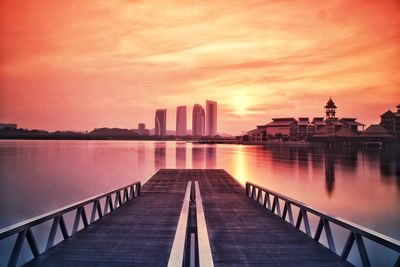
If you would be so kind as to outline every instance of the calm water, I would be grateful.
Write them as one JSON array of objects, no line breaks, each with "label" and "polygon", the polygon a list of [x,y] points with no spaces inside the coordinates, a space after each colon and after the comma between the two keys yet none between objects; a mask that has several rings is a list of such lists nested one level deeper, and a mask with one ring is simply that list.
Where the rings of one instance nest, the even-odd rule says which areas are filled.
[{"label": "calm water", "polygon": [[160,168],[224,168],[243,184],[248,180],[306,203],[316,208],[376,230],[400,240],[400,152],[395,150],[391,151],[341,149],[328,151],[318,148],[274,147],[227,145],[199,145],[174,142],[110,141],[0,141],[0,228],[105,191],[126,185],[135,181],[144,181]]}]

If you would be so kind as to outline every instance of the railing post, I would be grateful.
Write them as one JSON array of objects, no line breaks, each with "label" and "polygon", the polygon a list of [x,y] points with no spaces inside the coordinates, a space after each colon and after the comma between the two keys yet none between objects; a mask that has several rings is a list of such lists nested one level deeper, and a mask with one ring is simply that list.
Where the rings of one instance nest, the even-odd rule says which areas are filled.
[{"label": "railing post", "polygon": [[90,223],[93,223],[95,221],[95,217],[98,203],[99,201],[96,199],[93,203],[92,211],[91,214]]},{"label": "railing post", "polygon": [[60,216],[58,216],[54,218],[53,221],[49,235],[46,247],[46,250],[50,249],[53,246],[54,242],[54,241],[58,227],[60,219]]},{"label": "railing post", "polygon": [[322,220],[322,218],[320,218],[316,231],[314,236],[314,240],[319,241],[323,228],[324,224]]},{"label": "railing post", "polygon": [[329,221],[325,219],[323,219],[324,226],[327,239],[328,243],[329,249],[335,253],[336,253],[336,250],[333,237],[330,226]]},{"label": "railing post", "polygon": [[39,256],[40,252],[35,239],[33,235],[32,230],[29,228],[26,233],[26,236],[29,246],[34,257],[35,258],[37,258]]},{"label": "railing post", "polygon": [[268,210],[271,210],[270,195],[267,191],[266,194],[266,200],[267,198],[266,202],[266,206]]},{"label": "railing post", "polygon": [[289,217],[289,221],[291,225],[294,225],[293,212],[292,214],[291,204],[290,202],[286,202],[287,206],[287,209]]},{"label": "railing post", "polygon": [[81,213],[82,207],[79,207],[76,211],[76,215],[75,217],[73,226],[72,230],[72,234],[75,234],[78,230],[80,220],[81,216]]},{"label": "railing post", "polygon": [[354,242],[355,238],[354,234],[350,230],[350,232],[347,239],[342,252],[340,257],[346,260],[350,252]]},{"label": "railing post", "polygon": [[22,247],[26,234],[26,230],[22,230],[24,231],[19,232],[13,248],[12,253],[11,255],[7,266],[9,267],[13,267],[16,266],[20,253]]},{"label": "railing post", "polygon": [[84,226],[85,227],[89,226],[88,225],[88,222],[86,213],[85,208],[86,207],[82,206],[82,212],[81,210],[82,219]]},{"label": "railing post", "polygon": [[363,237],[358,234],[355,234],[355,238],[357,245],[360,257],[364,267],[371,267],[371,266],[366,249],[362,238]]},{"label": "railing post", "polygon": [[64,220],[63,215],[61,215],[60,218],[59,222],[60,224],[60,228],[64,239],[68,239],[69,237],[68,231]]},{"label": "railing post", "polygon": [[287,208],[287,201],[285,201],[284,207],[281,218],[284,220],[286,220]]},{"label": "railing post", "polygon": [[311,232],[311,230],[308,218],[307,212],[306,210],[302,210],[303,215],[303,219],[306,233],[308,236],[312,237]]},{"label": "railing post", "polygon": [[302,219],[303,217],[302,208],[299,207],[299,211],[295,227],[298,229],[300,228]]},{"label": "railing post", "polygon": [[260,188],[258,188],[257,201],[258,202],[260,203],[260,197],[261,199],[262,200],[261,196],[262,198],[262,192]]}]

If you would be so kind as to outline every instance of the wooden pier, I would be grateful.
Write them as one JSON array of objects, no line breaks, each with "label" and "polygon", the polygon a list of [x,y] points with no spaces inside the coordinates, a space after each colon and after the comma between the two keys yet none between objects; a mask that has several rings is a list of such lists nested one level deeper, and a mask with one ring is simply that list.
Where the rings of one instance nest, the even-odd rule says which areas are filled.
[{"label": "wooden pier", "polygon": [[[131,200],[123,204],[120,192],[106,200],[106,205],[115,210],[105,215],[101,213],[101,208],[93,206],[93,210],[100,212],[101,219],[89,224],[72,235],[67,234],[62,242],[50,247],[45,252],[40,252],[24,266],[183,266],[336,266],[352,266],[346,260],[347,256],[342,257],[298,229],[291,218],[292,224],[285,221],[286,215],[294,217],[287,203],[283,210],[284,216],[277,216],[274,210],[279,209],[279,199],[272,193],[273,201],[262,196],[262,190],[250,185],[245,189],[231,176],[224,170],[216,169],[196,170],[174,169],[163,169],[155,173],[140,189],[131,188]],[[29,230],[18,230],[24,232],[31,248],[37,246]],[[396,243],[387,246],[397,251],[400,247],[397,240],[388,240]],[[87,216],[80,211],[75,221]],[[20,251],[17,240],[13,253]],[[357,238],[358,232],[351,231],[359,245]],[[129,200],[128,190],[122,194]],[[330,229],[328,224],[323,224],[325,230]],[[354,238],[349,245],[351,250]],[[120,205],[112,206],[114,201]],[[2,231],[0,235],[4,235],[8,232]],[[267,204],[272,211],[266,209]]]}]

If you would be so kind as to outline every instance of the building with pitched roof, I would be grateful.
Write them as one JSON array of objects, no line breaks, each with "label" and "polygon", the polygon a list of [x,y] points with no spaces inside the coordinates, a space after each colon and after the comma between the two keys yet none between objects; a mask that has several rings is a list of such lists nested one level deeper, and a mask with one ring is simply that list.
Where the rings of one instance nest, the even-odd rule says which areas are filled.
[{"label": "building with pitched roof", "polygon": [[[297,120],[294,118],[273,118],[271,123],[263,125],[257,126],[257,128],[248,132],[249,141],[257,140],[258,141],[264,141],[273,138],[288,138],[294,140],[299,140],[310,139],[317,134],[317,139],[326,137],[331,138],[337,138],[339,133],[340,138],[353,138],[359,134],[359,127],[364,127],[365,125],[357,121],[356,118],[342,118],[340,119],[336,117],[336,111],[337,107],[331,97],[325,105],[325,117],[314,117],[311,123],[308,117],[301,117]],[[342,128],[346,128],[347,130],[340,131]],[[332,133],[327,133],[332,130]]]},{"label": "building with pitched roof", "polygon": [[399,105],[395,108],[397,108],[397,112],[393,112],[390,110],[389,110],[381,115],[381,120],[380,125],[384,127],[387,130],[393,135],[400,138],[400,105]]},{"label": "building with pitched roof", "polygon": [[266,132],[267,136],[278,136],[293,137],[297,136],[298,130],[298,121],[294,118],[273,118],[271,123],[266,124]]}]

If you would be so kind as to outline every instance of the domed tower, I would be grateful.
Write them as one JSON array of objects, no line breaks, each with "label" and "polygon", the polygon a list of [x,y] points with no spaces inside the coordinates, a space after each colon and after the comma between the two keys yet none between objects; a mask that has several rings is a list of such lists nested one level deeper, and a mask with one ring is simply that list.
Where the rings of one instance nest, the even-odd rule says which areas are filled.
[{"label": "domed tower", "polygon": [[326,119],[336,119],[335,115],[336,113],[336,109],[337,107],[331,98],[330,98],[328,102],[327,103],[324,108],[326,109]]}]

